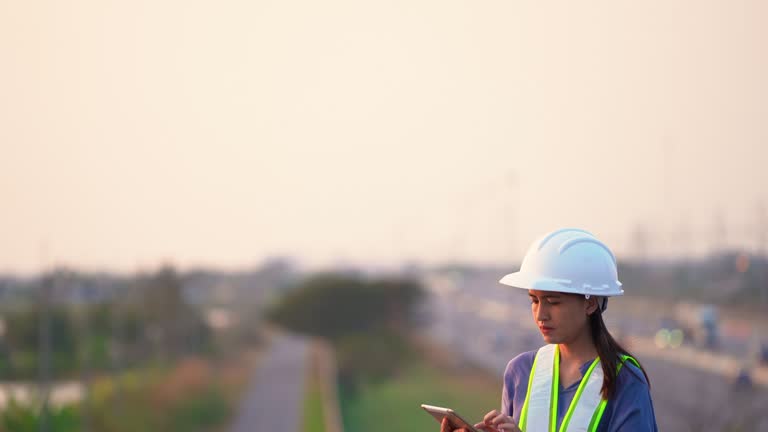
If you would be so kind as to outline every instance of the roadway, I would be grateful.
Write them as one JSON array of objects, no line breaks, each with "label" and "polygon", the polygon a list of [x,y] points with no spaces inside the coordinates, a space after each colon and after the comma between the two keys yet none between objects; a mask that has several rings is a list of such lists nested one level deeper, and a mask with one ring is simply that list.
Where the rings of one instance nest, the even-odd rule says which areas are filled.
[{"label": "roadway", "polygon": [[265,356],[261,359],[243,399],[237,416],[230,430],[232,432],[299,432],[302,420],[309,349],[307,340],[291,335],[281,334],[275,336]]}]

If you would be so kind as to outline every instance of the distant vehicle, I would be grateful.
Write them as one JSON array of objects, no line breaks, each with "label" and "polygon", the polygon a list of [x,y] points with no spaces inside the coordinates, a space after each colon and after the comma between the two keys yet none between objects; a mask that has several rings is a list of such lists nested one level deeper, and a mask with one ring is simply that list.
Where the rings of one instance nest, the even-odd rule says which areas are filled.
[{"label": "distant vehicle", "polygon": [[763,365],[768,365],[768,342],[762,342],[759,350],[758,359],[760,364]]},{"label": "distant vehicle", "polygon": [[768,365],[768,342],[760,336],[759,331],[755,328],[753,328],[751,337],[748,344],[748,352],[747,357],[751,365],[758,367]]},{"label": "distant vehicle", "polygon": [[750,372],[748,368],[742,367],[738,372],[733,379],[732,384],[732,388],[737,391],[742,390],[751,390],[753,387],[753,380]]}]

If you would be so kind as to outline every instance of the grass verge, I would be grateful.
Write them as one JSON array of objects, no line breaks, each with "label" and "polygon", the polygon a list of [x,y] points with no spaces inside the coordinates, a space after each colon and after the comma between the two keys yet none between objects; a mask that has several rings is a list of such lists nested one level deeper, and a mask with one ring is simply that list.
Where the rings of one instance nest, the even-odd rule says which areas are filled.
[{"label": "grass verge", "polygon": [[445,362],[443,354],[430,348],[421,348],[417,357],[410,362],[394,378],[378,384],[365,386],[355,394],[351,394],[342,387],[341,392],[342,415],[345,431],[388,432],[393,430],[402,431],[419,431],[440,430],[436,421],[420,408],[420,404],[425,403],[453,408],[470,421],[479,421],[489,410],[498,409],[500,403],[502,380],[478,369],[460,369]]},{"label": "grass verge", "polygon": [[304,401],[303,414],[303,422],[302,431],[307,432],[325,432],[325,419],[323,413],[323,402],[318,373],[316,364],[312,364],[309,371],[309,377]]}]

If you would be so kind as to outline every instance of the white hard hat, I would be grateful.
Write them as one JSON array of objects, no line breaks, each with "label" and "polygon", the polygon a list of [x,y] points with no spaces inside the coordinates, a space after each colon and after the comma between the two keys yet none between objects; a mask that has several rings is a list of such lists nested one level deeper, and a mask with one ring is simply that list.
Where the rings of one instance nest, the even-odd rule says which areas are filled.
[{"label": "white hard hat", "polygon": [[579,229],[567,228],[554,231],[541,237],[532,243],[523,260],[520,271],[506,275],[500,280],[502,284],[518,288],[579,294],[602,297],[622,295],[624,292],[618,279],[616,261],[615,257],[608,247],[589,232]]}]

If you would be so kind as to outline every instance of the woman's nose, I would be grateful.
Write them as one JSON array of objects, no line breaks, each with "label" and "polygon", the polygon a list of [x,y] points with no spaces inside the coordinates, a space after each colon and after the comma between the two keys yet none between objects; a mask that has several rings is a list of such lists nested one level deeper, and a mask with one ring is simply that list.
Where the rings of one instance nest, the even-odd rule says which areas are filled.
[{"label": "woman's nose", "polygon": [[546,307],[542,307],[540,304],[536,312],[536,320],[539,321],[545,321],[549,319],[548,310],[547,312]]}]

